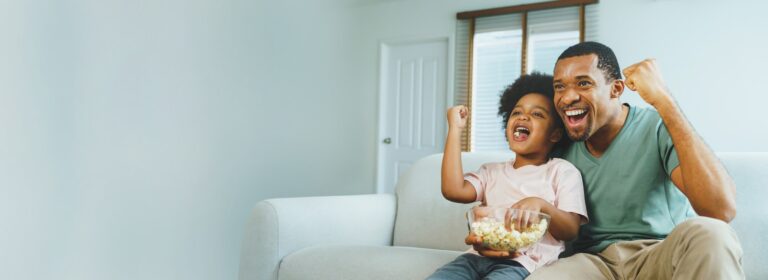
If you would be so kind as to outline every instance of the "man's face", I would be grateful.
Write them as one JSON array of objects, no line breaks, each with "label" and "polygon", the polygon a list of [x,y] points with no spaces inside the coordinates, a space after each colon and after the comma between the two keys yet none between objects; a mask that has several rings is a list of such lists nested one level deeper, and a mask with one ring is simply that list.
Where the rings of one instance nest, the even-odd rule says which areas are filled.
[{"label": "man's face", "polygon": [[621,87],[616,87],[614,82],[608,82],[603,72],[597,68],[598,57],[593,54],[572,57],[559,60],[556,64],[554,72],[554,88],[555,92],[554,101],[557,112],[563,120],[570,138],[575,141],[584,141],[588,139],[608,122],[611,117],[608,113],[612,98],[618,98],[621,92],[615,92]]}]

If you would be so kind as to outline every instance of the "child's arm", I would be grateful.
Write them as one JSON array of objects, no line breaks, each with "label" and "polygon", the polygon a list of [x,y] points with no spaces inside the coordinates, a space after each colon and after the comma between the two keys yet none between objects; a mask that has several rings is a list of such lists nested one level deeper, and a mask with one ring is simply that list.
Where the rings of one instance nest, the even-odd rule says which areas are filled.
[{"label": "child's arm", "polygon": [[441,188],[443,196],[450,201],[461,203],[470,203],[476,201],[477,195],[475,188],[472,184],[464,180],[461,159],[461,135],[467,123],[469,109],[462,105],[449,108],[447,112],[448,125],[449,129],[446,141],[442,164],[441,177]]},{"label": "child's arm", "polygon": [[[528,197],[519,201],[512,206],[512,208],[519,209],[537,211],[549,215],[551,219],[548,231],[549,231],[556,240],[567,241],[574,239],[577,235],[581,220],[581,216],[575,213],[564,211],[559,209],[553,205],[542,199],[537,197]],[[519,223],[527,223],[527,221],[521,219]]]}]

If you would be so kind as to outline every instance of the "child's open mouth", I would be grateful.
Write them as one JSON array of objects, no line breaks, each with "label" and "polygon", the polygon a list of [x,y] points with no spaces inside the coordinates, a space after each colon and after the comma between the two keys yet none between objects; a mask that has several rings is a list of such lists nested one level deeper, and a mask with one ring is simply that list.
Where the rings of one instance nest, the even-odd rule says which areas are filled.
[{"label": "child's open mouth", "polygon": [[570,109],[565,111],[568,126],[573,127],[579,126],[585,123],[586,118],[588,110],[586,109]]},{"label": "child's open mouth", "polygon": [[514,130],[513,136],[513,140],[519,142],[521,142],[527,140],[530,134],[530,129],[527,128],[522,126],[516,126]]}]

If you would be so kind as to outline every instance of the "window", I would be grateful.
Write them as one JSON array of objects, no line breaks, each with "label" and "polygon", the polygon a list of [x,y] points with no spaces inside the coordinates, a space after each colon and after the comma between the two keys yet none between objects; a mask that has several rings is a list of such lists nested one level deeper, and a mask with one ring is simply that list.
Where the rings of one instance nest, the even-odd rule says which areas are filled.
[{"label": "window", "polygon": [[505,88],[509,83],[509,77],[517,77],[521,75],[522,27],[520,14],[481,18],[476,21],[476,29],[474,37],[472,76],[472,89],[473,97],[470,120],[473,120],[471,127],[472,131],[470,143],[472,151],[506,150],[508,146],[504,135],[501,131],[501,118],[497,116],[500,89]]},{"label": "window", "polygon": [[583,5],[594,2],[585,0],[584,3],[566,4],[550,2],[472,12],[459,13],[457,27],[457,39],[455,65],[455,104],[468,104],[471,109],[470,124],[462,138],[462,150],[467,151],[488,151],[509,150],[503,131],[502,119],[498,116],[499,98],[503,90],[521,75],[536,71],[551,74],[558,56],[568,47],[581,41],[583,36],[590,40],[595,40],[595,30],[585,31],[588,22],[585,18],[593,18],[595,14],[594,8]]}]

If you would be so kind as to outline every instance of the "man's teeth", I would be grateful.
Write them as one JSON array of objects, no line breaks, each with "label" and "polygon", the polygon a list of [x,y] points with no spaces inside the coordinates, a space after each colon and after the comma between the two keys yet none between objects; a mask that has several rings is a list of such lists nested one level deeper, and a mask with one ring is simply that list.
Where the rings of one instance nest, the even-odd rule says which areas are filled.
[{"label": "man's teeth", "polygon": [[583,109],[576,109],[574,110],[569,110],[564,113],[568,116],[575,116],[583,114],[587,111]]}]

